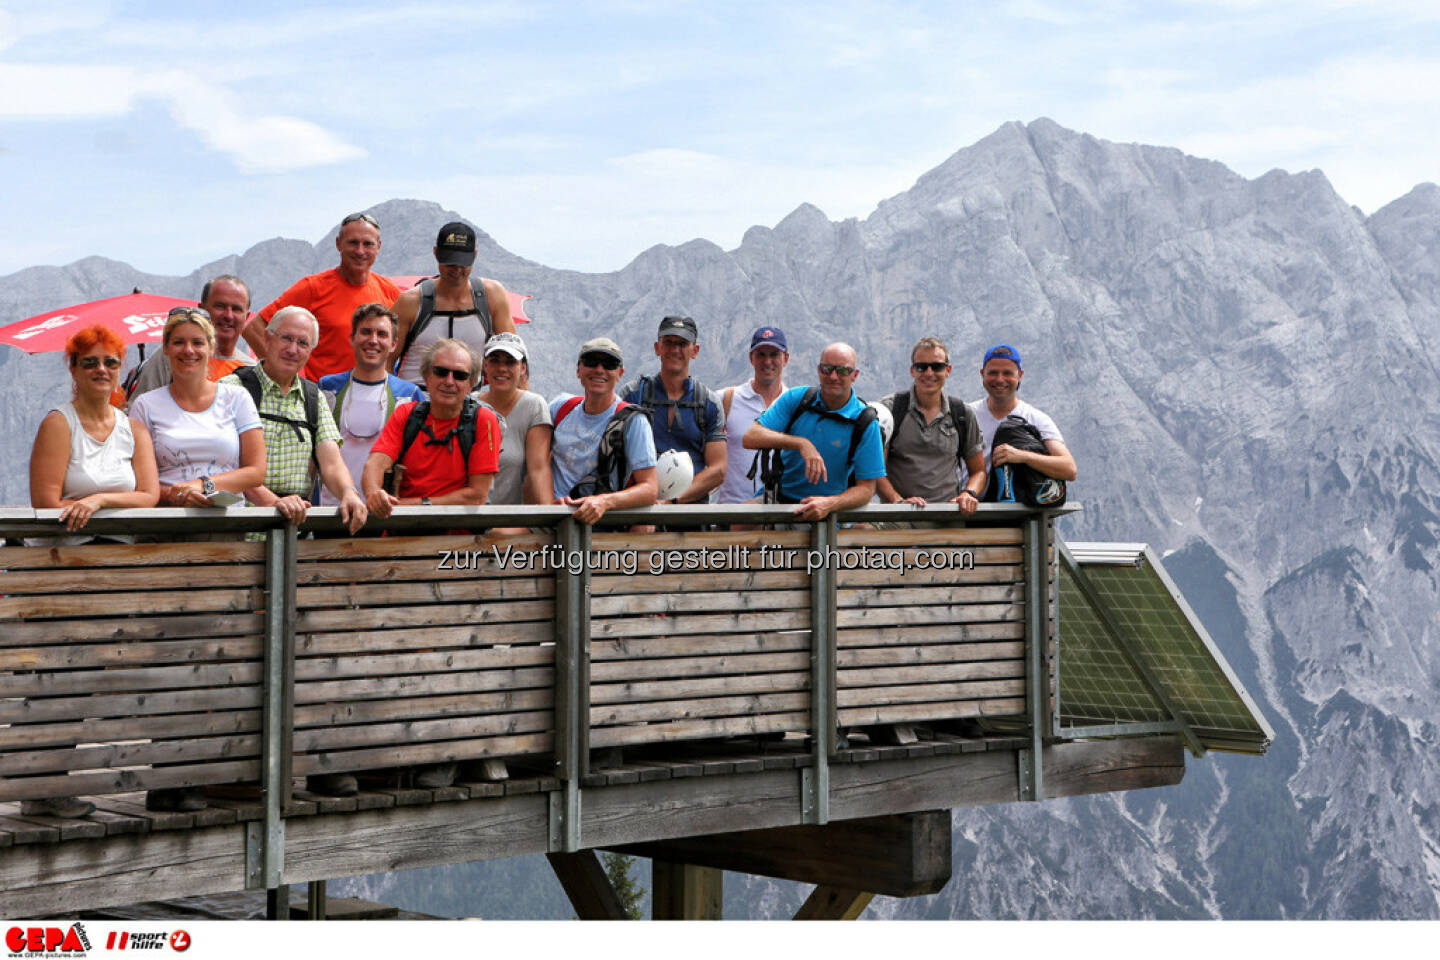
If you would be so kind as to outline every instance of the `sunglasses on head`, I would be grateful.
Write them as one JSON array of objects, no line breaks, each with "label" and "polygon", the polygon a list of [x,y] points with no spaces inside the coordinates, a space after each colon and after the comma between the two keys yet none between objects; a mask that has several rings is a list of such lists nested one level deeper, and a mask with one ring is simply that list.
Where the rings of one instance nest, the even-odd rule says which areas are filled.
[{"label": "sunglasses on head", "polygon": [[342,227],[354,222],[364,222],[379,229],[379,224],[375,217],[367,213],[354,213],[345,217],[341,222]]},{"label": "sunglasses on head", "polygon": [[438,365],[433,365],[431,371],[435,377],[442,380],[453,377],[457,382],[465,382],[469,380],[471,372],[467,370],[451,368]]},{"label": "sunglasses on head", "polygon": [[187,317],[198,316],[207,320],[211,319],[208,311],[199,307],[178,306],[171,309],[167,314],[167,320],[179,316],[185,316]]},{"label": "sunglasses on head", "polygon": [[600,367],[608,371],[612,371],[620,368],[620,361],[611,355],[599,353],[588,353],[581,356],[579,361],[582,366],[593,367]]},{"label": "sunglasses on head", "polygon": [[944,372],[951,365],[947,362],[942,361],[940,362],[916,362],[912,363],[912,370],[917,373],[928,371],[936,373]]},{"label": "sunglasses on head", "polygon": [[94,370],[102,364],[109,370],[115,370],[121,368],[122,362],[119,358],[111,356],[107,356],[103,358],[91,355],[79,358],[78,363],[79,367],[86,370]]},{"label": "sunglasses on head", "polygon": [[846,365],[826,363],[820,363],[818,366],[819,374],[824,375],[837,374],[843,377],[849,376],[858,369],[852,366]]}]

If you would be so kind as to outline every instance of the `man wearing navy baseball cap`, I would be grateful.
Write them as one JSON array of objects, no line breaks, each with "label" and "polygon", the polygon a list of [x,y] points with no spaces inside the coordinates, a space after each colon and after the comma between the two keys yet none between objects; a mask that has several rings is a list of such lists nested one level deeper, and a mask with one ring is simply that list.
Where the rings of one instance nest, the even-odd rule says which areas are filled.
[{"label": "man wearing navy baseball cap", "polygon": [[[970,404],[981,432],[987,475],[993,466],[1024,463],[1048,477],[1069,482],[1076,479],[1076,464],[1052,418],[1037,408],[1019,399],[1017,395],[1023,376],[1021,352],[1009,344],[997,344],[983,355],[981,374],[986,396]],[[1042,454],[1019,449],[1004,443],[992,451],[991,446],[1000,423],[1015,414],[1037,429],[1048,453]]]},{"label": "man wearing navy baseball cap", "polygon": [[722,396],[722,406],[726,420],[727,442],[727,468],[723,484],[716,490],[716,503],[740,503],[754,499],[759,492],[760,480],[750,472],[752,464],[758,455],[756,451],[743,449],[743,436],[750,426],[784,391],[783,372],[789,358],[786,336],[778,327],[761,326],[751,336],[749,359],[755,374],[750,381],[724,389]]}]

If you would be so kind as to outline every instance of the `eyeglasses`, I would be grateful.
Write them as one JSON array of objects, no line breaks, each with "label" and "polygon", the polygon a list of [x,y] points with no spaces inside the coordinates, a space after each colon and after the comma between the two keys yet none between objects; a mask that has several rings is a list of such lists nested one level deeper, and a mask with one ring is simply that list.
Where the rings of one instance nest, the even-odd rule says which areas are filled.
[{"label": "eyeglasses", "polygon": [[442,380],[453,377],[457,382],[465,382],[469,380],[471,376],[471,372],[467,370],[450,368],[438,365],[431,366],[431,371],[437,379]]},{"label": "eyeglasses", "polygon": [[121,367],[122,361],[118,358],[112,356],[100,357],[91,355],[79,358],[78,364],[81,369],[90,370],[94,370],[102,364],[109,370],[116,370]]},{"label": "eyeglasses", "polygon": [[307,338],[284,334],[274,334],[275,338],[283,343],[297,348],[303,351],[311,349],[311,345]]},{"label": "eyeglasses", "polygon": [[818,368],[819,372],[822,376],[836,374],[842,377],[847,377],[856,372],[858,368],[852,366],[826,363],[819,363]]},{"label": "eyeglasses", "polygon": [[948,369],[951,365],[947,362],[914,362],[911,366],[912,370],[917,373],[922,373],[928,371],[935,373],[941,373]]},{"label": "eyeglasses", "polygon": [[351,223],[357,222],[365,222],[374,227],[378,230],[380,226],[375,217],[368,213],[353,213],[343,218],[341,222],[342,227]]},{"label": "eyeglasses", "polygon": [[581,356],[579,360],[580,365],[588,367],[600,367],[608,371],[613,371],[620,367],[620,360],[608,354],[596,353],[588,353]]},{"label": "eyeglasses", "polygon": [[198,316],[206,320],[210,320],[210,315],[208,311],[199,307],[178,306],[171,309],[167,314],[167,320],[179,316],[185,316],[187,317]]}]

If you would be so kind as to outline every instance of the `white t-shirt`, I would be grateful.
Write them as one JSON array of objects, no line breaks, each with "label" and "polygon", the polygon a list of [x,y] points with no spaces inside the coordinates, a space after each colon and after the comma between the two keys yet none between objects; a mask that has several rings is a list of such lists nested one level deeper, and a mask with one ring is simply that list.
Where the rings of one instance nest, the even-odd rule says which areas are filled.
[{"label": "white t-shirt", "polygon": [[726,420],[727,442],[727,471],[723,483],[715,492],[714,500],[718,503],[742,503],[754,498],[761,486],[758,474],[752,479],[747,476],[759,451],[743,448],[743,435],[767,407],[766,401],[753,388],[749,380],[734,388],[730,410]]},{"label": "white t-shirt", "polygon": [[[1018,416],[1039,430],[1042,441],[1055,441],[1063,443],[1063,438],[1052,418],[1037,408],[1017,398],[1016,405],[1006,416]],[[986,397],[968,404],[976,417],[981,434],[987,474],[991,467],[991,450],[996,432],[1001,421],[996,419],[990,412]],[[962,470],[961,482],[962,487],[969,473]]]},{"label": "white t-shirt", "polygon": [[252,399],[244,388],[228,384],[217,384],[215,399],[208,409],[198,412],[185,411],[176,404],[168,387],[152,391],[136,398],[132,405],[131,416],[146,426],[152,436],[160,482],[167,485],[228,472],[240,468],[240,433],[261,429],[261,422]]},{"label": "white t-shirt", "polygon": [[[359,488],[365,462],[389,415],[389,397],[386,380],[368,383],[352,378],[334,412],[336,425],[342,437],[341,454],[355,486]],[[320,496],[320,505],[335,505],[340,502],[322,485]]]},{"label": "white t-shirt", "polygon": [[499,472],[492,483],[488,504],[517,505],[523,503],[524,483],[526,475],[526,441],[530,428],[539,425],[549,426],[552,422],[549,407],[542,395],[529,391],[521,391],[510,413],[500,417],[502,428],[502,443],[499,458]]}]

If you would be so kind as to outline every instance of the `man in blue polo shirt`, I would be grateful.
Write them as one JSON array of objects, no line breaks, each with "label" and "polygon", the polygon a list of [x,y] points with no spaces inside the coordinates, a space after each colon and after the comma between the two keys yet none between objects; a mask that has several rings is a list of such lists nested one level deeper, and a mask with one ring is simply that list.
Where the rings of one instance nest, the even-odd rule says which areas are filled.
[{"label": "man in blue polo shirt", "polygon": [[866,505],[873,496],[877,479],[886,475],[880,425],[872,420],[864,429],[851,457],[853,427],[867,406],[854,394],[853,385],[859,372],[856,350],[844,343],[834,343],[823,349],[818,367],[820,386],[810,405],[800,409],[808,388],[796,387],[784,392],[748,429],[742,441],[747,449],[780,449],[783,473],[780,484],[780,500],[798,504],[795,514],[798,519],[819,520],[837,511]]}]

